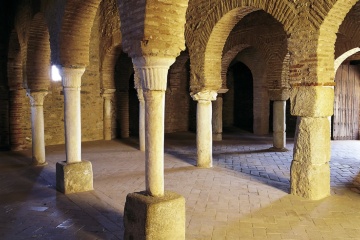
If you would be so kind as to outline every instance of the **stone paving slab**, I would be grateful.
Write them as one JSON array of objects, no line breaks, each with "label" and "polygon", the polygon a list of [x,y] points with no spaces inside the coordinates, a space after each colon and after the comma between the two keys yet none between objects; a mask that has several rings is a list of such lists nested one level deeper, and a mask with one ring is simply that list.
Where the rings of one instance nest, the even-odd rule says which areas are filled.
[{"label": "stone paving slab", "polygon": [[[165,158],[165,189],[181,193],[186,198],[186,239],[341,239],[360,239],[360,195],[352,180],[359,174],[360,156],[357,152],[360,146],[359,141],[332,141],[331,178],[332,196],[319,201],[308,201],[289,194],[289,169],[291,162],[292,152],[272,152],[267,150],[271,147],[271,137],[262,137],[236,132],[224,135],[224,142],[214,142],[214,167],[210,169],[199,169],[194,166],[196,158],[195,133],[182,133],[166,135]],[[83,143],[83,159],[91,161],[93,166],[95,191],[66,195],[59,193],[55,190],[55,163],[65,159],[64,146],[49,146],[46,150],[48,165],[40,168],[30,166],[30,151],[16,152],[0,152],[0,239],[123,239],[123,212],[126,195],[131,192],[140,191],[145,188],[144,169],[144,153],[138,151],[136,139],[129,139],[124,141],[100,141]],[[291,141],[287,148],[292,149]]]}]

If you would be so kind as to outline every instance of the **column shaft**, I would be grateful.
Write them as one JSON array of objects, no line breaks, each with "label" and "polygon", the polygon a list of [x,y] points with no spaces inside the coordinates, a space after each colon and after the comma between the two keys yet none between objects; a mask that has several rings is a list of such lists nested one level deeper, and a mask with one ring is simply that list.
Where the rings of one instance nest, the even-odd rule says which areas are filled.
[{"label": "column shaft", "polygon": [[281,101],[274,101],[273,104],[273,144],[275,149],[285,149],[286,145],[286,101],[279,100]]},{"label": "column shaft", "polygon": [[103,104],[103,134],[104,140],[111,140],[112,138],[112,99],[114,95],[115,91],[115,89],[102,89],[101,96],[102,96],[104,100]]},{"label": "column shaft", "polygon": [[214,141],[221,141],[222,139],[222,130],[223,126],[222,121],[222,115],[223,101],[222,94],[218,94],[216,101],[213,102],[213,111],[212,115],[213,123],[213,137]]},{"label": "column shaft", "polygon": [[165,92],[166,91],[144,91],[145,103],[145,128],[146,162],[146,190],[153,196],[162,196],[164,193],[164,126]]},{"label": "column shaft", "polygon": [[212,108],[211,101],[215,101],[217,93],[214,91],[205,91],[194,94],[191,94],[194,100],[198,101],[197,106],[197,134],[196,138],[197,148],[197,167],[208,168],[212,167]]},{"label": "column shaft", "polygon": [[62,70],[63,72],[64,101],[64,111],[65,131],[66,159],[67,163],[81,162],[81,99],[80,95],[81,85],[81,77],[85,70],[85,68],[75,69],[66,68]]},{"label": "column shaft", "polygon": [[43,104],[44,98],[47,94],[47,91],[43,92],[31,92],[29,89],[27,94],[30,99],[31,107],[31,113],[32,135],[32,157],[34,165],[46,165],[45,154],[45,150],[44,127],[44,123]]},{"label": "column shaft", "polygon": [[139,108],[139,145],[140,151],[145,151],[145,103],[142,89],[138,89]]},{"label": "column shaft", "polygon": [[103,122],[104,120],[103,126],[103,130],[104,140],[111,140],[112,138],[112,130],[111,113],[111,100],[108,98],[104,98],[104,105]]}]

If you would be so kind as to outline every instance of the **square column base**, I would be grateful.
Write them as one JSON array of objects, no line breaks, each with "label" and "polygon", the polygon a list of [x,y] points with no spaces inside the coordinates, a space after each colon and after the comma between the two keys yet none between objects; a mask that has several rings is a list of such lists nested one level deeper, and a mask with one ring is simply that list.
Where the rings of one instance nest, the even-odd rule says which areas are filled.
[{"label": "square column base", "polygon": [[57,162],[56,167],[56,186],[57,190],[65,194],[75,193],[88,191],[93,190],[93,177],[92,166],[91,162],[87,161],[82,161],[75,163]]},{"label": "square column base", "polygon": [[124,239],[128,240],[132,239],[143,240],[158,240],[162,239],[183,240],[185,239],[185,198],[177,193],[166,191],[164,197],[155,197],[144,195],[147,194],[143,192],[135,193],[131,193],[127,195],[124,214],[124,220],[125,232]]}]

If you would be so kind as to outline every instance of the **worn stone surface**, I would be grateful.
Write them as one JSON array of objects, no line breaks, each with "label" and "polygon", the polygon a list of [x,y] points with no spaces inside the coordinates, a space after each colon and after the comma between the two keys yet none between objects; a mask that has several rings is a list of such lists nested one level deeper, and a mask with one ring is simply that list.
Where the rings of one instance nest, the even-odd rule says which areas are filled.
[{"label": "worn stone surface", "polygon": [[311,117],[325,117],[333,115],[334,90],[332,87],[326,87],[320,86],[316,87],[312,87],[298,87],[292,88],[290,92],[291,108],[291,114],[296,116]]},{"label": "worn stone surface", "polygon": [[330,170],[329,163],[320,164],[314,165],[309,165],[295,161],[293,161],[291,167],[291,194],[292,194],[313,200],[317,200],[322,199],[330,195]]},{"label": "worn stone surface", "polygon": [[67,194],[88,191],[93,190],[93,175],[92,166],[91,162],[87,161],[83,161],[75,163],[56,162],[56,186],[57,190],[63,193]]},{"label": "worn stone surface", "polygon": [[128,194],[125,205],[124,216],[125,233],[124,238],[129,240],[133,239],[164,240],[171,239],[178,240],[185,239],[185,198],[178,194],[173,192],[166,191],[163,197],[152,197],[147,195],[143,192]]}]

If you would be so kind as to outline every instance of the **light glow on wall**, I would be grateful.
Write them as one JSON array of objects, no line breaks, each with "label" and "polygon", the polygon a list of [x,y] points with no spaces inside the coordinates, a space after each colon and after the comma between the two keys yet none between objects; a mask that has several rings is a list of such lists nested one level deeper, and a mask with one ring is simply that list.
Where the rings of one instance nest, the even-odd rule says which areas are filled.
[{"label": "light glow on wall", "polygon": [[53,81],[61,81],[62,79],[62,78],[59,71],[58,67],[56,65],[52,65],[51,70],[51,77]]}]

